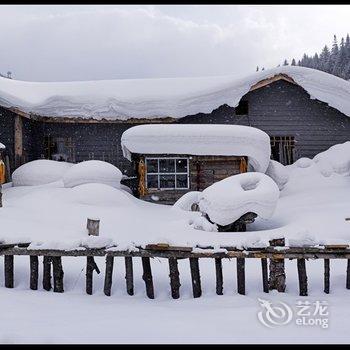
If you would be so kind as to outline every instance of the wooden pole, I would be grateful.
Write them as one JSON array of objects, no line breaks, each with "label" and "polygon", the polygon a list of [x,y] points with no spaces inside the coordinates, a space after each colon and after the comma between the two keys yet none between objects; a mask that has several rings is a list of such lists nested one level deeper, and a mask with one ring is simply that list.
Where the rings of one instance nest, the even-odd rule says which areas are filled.
[{"label": "wooden pole", "polygon": [[200,276],[199,263],[199,259],[197,258],[189,258],[190,264],[191,276],[192,280],[193,296],[195,298],[199,297],[202,295],[201,284]]},{"label": "wooden pole", "polygon": [[154,299],[154,291],[152,275],[151,269],[150,258],[148,257],[142,257],[143,275],[142,277],[145,283],[146,288],[146,292],[147,296],[151,299]]},{"label": "wooden pole", "polygon": [[[270,272],[269,285],[269,289],[272,290],[276,289],[279,292],[285,292],[286,285],[285,282],[286,279],[285,270],[284,258],[271,258],[270,261],[269,268]],[[285,241],[284,237],[279,239],[275,239],[270,241],[270,246],[274,247],[279,246],[285,246]]]},{"label": "wooden pole", "polygon": [[324,292],[327,294],[329,294],[330,290],[330,260],[328,259],[324,259]]},{"label": "wooden pole", "polygon": [[245,259],[243,258],[237,258],[237,289],[239,294],[244,295],[245,295]]},{"label": "wooden pole", "polygon": [[176,258],[170,258],[168,259],[169,263],[169,268],[170,274],[169,272],[171,290],[171,294],[173,299],[178,299],[180,296],[179,290],[181,285],[179,276],[178,263]]},{"label": "wooden pole", "polygon": [[346,284],[346,288],[349,289],[350,289],[350,259],[347,259],[347,271]]},{"label": "wooden pole", "polygon": [[43,259],[43,289],[49,291],[51,290],[51,257],[49,256],[44,256]]},{"label": "wooden pole", "polygon": [[130,295],[134,295],[133,276],[133,266],[132,257],[125,257],[125,267],[126,275],[125,273],[126,285],[126,289],[128,294]]},{"label": "wooden pole", "polygon": [[267,260],[266,258],[262,258],[261,260],[262,272],[263,292],[268,293],[269,293],[268,275],[268,271]]},{"label": "wooden pole", "polygon": [[60,256],[54,256],[56,257],[52,257],[53,275],[54,292],[61,293],[65,292],[64,291],[63,284],[63,278],[64,274],[62,266],[62,260]]},{"label": "wooden pole", "polygon": [[110,296],[111,295],[112,279],[113,273],[114,257],[109,255],[107,255],[106,258],[106,265],[105,276],[104,289],[104,293],[106,296]]},{"label": "wooden pole", "polygon": [[39,265],[38,256],[30,256],[30,289],[35,290],[39,289],[38,288],[38,273]]},{"label": "wooden pole", "polygon": [[216,294],[219,295],[223,295],[223,278],[222,263],[222,259],[220,258],[215,258],[216,279]]},{"label": "wooden pole", "polygon": [[86,275],[86,292],[88,295],[92,295],[93,291],[93,273],[95,269],[98,274],[100,273],[100,271],[95,261],[93,256],[87,256]]},{"label": "wooden pole", "polygon": [[307,275],[306,270],[305,259],[297,259],[297,264],[299,283],[299,295],[302,296],[306,296],[308,295],[307,280]]},{"label": "wooden pole", "polygon": [[8,288],[13,288],[14,286],[14,256],[12,255],[5,255],[4,258],[4,267],[5,283],[5,287]]},{"label": "wooden pole", "polygon": [[87,225],[88,235],[99,236],[99,231],[100,219],[96,219],[88,218],[87,221]]}]

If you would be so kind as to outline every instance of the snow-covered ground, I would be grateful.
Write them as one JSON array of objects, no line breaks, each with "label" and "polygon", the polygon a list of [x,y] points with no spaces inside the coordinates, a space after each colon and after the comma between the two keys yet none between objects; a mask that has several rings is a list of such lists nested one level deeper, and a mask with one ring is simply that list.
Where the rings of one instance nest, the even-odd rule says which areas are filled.
[{"label": "snow-covered ground", "polygon": [[[135,296],[127,296],[125,289],[123,259],[116,258],[112,296],[108,298],[102,294],[104,274],[94,277],[94,296],[85,295],[85,258],[63,258],[65,293],[61,294],[43,291],[41,285],[38,291],[29,290],[29,257],[16,257],[15,290],[3,288],[5,282],[0,277],[0,308],[4,316],[0,322],[0,342],[87,342],[160,343],[164,342],[183,343],[223,343],[320,342],[349,342],[350,336],[347,331],[348,305],[350,301],[350,291],[345,289],[346,261],[331,261],[331,294],[323,294],[323,261],[308,261],[307,266],[309,282],[309,297],[298,297],[296,261],[286,261],[287,291],[283,294],[262,292],[260,261],[250,260],[246,263],[247,296],[238,295],[236,291],[235,261],[224,261],[224,296],[215,295],[215,269],[213,261],[202,259],[200,263],[202,279],[203,297],[192,299],[189,265],[187,260],[179,261],[181,283],[180,300],[171,300],[167,261],[162,259],[152,260],[156,299],[150,300],[146,297],[139,258],[135,260]],[[156,242],[166,242],[182,245],[255,245],[268,244],[268,239],[284,236],[289,246],[328,243],[350,243],[350,221],[345,220],[350,214],[350,185],[348,153],[344,151],[349,145],[345,144],[318,156],[314,160],[303,159],[284,169],[290,178],[280,193],[275,212],[270,219],[257,219],[245,233],[222,233],[198,230],[191,224],[200,214],[183,210],[178,207],[170,207],[139,201],[122,189],[96,183],[86,183],[73,187],[65,187],[62,180],[38,186],[4,186],[4,207],[0,209],[0,241],[13,241],[27,239],[47,247],[68,248],[97,243],[86,239],[86,219],[91,216],[101,218],[100,241],[126,246]],[[294,318],[289,324],[269,329],[259,321],[258,314],[262,309],[258,298],[268,300],[273,303],[284,302],[297,311],[297,301],[302,300],[311,302],[328,301],[329,327],[297,325]],[[104,258],[96,258],[97,262],[103,272]]]}]

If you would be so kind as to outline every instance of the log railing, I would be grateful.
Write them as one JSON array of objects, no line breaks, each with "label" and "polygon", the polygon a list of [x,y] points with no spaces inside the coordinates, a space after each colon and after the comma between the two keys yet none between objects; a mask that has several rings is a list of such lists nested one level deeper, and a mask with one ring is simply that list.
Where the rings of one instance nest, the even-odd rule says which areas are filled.
[{"label": "log railing", "polygon": [[[306,261],[310,259],[324,259],[324,293],[330,293],[330,259],[347,259],[347,265],[345,282],[346,288],[350,290],[350,247],[345,245],[314,247],[284,247],[284,240],[272,240],[269,247],[238,249],[234,247],[223,247],[218,251],[211,247],[203,247],[194,249],[190,247],[174,247],[162,244],[156,245],[149,245],[143,248],[137,246],[133,251],[117,250],[117,247],[98,249],[83,248],[75,250],[28,249],[29,244],[16,244],[0,245],[0,256],[4,256],[4,266],[5,288],[14,288],[14,265],[16,256],[30,256],[30,289],[38,290],[39,266],[39,257],[43,256],[43,289],[61,293],[64,292],[62,257],[86,257],[86,294],[93,294],[93,272],[101,273],[93,257],[106,257],[105,268],[104,294],[110,297],[112,288],[114,258],[125,258],[125,269],[126,289],[129,296],[134,294],[133,258],[141,258],[143,273],[142,278],[145,283],[146,293],[149,298],[154,299],[154,289],[150,258],[168,258],[171,295],[175,299],[180,298],[180,276],[178,265],[178,259],[188,259],[192,282],[193,297],[200,297],[202,293],[199,259],[211,258],[215,264],[216,280],[216,294],[223,295],[223,287],[222,259],[236,259],[237,273],[237,292],[242,295],[246,294],[245,279],[245,259],[261,259],[262,289],[266,294],[272,289],[284,292],[286,279],[284,267],[284,259],[297,259],[296,269],[298,274],[300,296],[308,296],[308,290]],[[53,279],[53,287],[51,283]]]}]

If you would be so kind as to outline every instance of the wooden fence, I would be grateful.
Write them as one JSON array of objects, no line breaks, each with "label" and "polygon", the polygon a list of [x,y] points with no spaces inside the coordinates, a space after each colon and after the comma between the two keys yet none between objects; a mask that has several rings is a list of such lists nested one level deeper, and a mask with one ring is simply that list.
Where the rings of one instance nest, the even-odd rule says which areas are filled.
[{"label": "wooden fence", "polygon": [[100,273],[98,266],[95,262],[94,257],[105,257],[105,269],[104,294],[110,296],[111,292],[114,258],[124,258],[125,268],[126,290],[129,295],[134,295],[134,284],[133,259],[138,258],[142,259],[143,276],[147,297],[154,299],[154,289],[150,258],[163,258],[168,259],[171,294],[174,299],[180,298],[180,277],[178,266],[178,259],[189,259],[189,264],[192,282],[193,297],[200,297],[202,293],[199,259],[213,259],[215,264],[216,280],[216,294],[223,295],[223,282],[222,259],[236,259],[237,264],[237,293],[244,295],[246,291],[245,280],[245,259],[261,259],[261,272],[262,290],[267,293],[274,288],[283,293],[285,289],[285,276],[284,263],[285,259],[297,259],[296,269],[298,274],[300,296],[308,296],[306,261],[310,259],[324,259],[324,293],[330,293],[330,259],[347,259],[347,266],[345,284],[347,289],[350,289],[350,250],[348,246],[344,245],[317,247],[284,247],[284,239],[270,241],[270,246],[263,248],[249,248],[242,250],[235,247],[221,247],[225,250],[216,252],[212,247],[204,247],[193,249],[189,247],[175,247],[162,244],[154,245],[149,245],[144,248],[139,247],[133,251],[120,251],[115,248],[103,249],[82,249],[66,251],[58,250],[48,250],[28,249],[29,244],[18,244],[0,245],[0,256],[4,256],[4,267],[5,287],[14,288],[14,256],[30,256],[30,289],[38,290],[39,255],[43,257],[43,288],[48,291],[52,289],[52,276],[53,278],[53,292],[64,292],[62,257],[86,257],[86,294],[93,294],[93,277],[94,271]]}]

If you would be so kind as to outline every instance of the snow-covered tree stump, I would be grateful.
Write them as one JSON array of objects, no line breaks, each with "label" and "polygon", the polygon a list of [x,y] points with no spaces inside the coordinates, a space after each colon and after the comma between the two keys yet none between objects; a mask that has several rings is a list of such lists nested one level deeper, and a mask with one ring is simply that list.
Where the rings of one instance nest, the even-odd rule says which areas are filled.
[{"label": "snow-covered tree stump", "polygon": [[99,231],[100,219],[96,219],[88,218],[87,221],[87,225],[88,235],[99,236]]},{"label": "snow-covered tree stump", "polygon": [[[269,270],[270,270],[269,287],[270,290],[276,290],[279,292],[285,292],[286,285],[285,282],[286,278],[285,271],[285,266],[284,259],[272,258],[270,259]],[[285,241],[284,237],[279,239],[274,239],[268,242],[271,244],[269,245],[274,247],[285,246]]]}]

